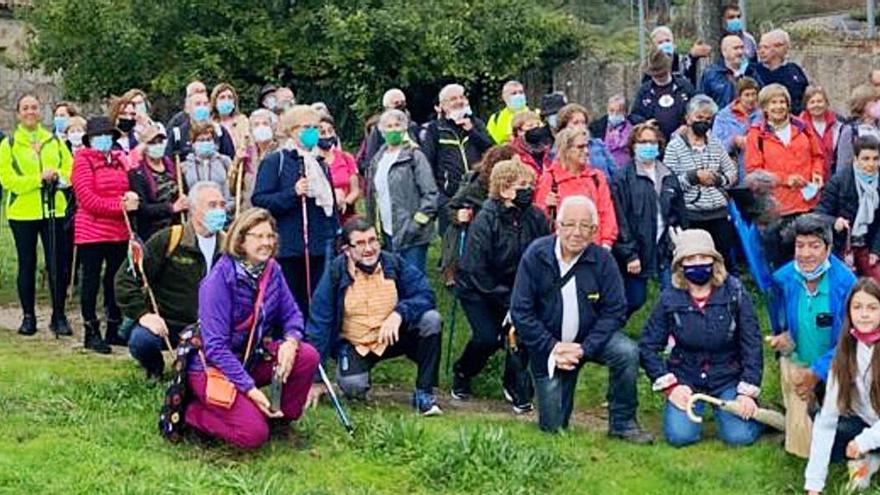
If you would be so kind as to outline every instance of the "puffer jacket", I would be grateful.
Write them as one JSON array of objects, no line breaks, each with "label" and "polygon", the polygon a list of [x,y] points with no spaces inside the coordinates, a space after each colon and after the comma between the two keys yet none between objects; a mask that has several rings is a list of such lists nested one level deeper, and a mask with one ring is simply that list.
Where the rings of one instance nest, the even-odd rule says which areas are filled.
[{"label": "puffer jacket", "polygon": [[[11,149],[9,136],[0,143],[0,183],[6,193],[5,214],[9,220],[24,221],[40,220],[48,217],[48,212],[43,200],[41,175],[43,170],[50,168],[57,170],[60,177],[59,185],[63,187],[69,185],[73,160],[70,152],[63,142],[54,137],[48,130],[40,126],[32,133],[19,124],[11,136],[13,143]],[[66,197],[62,190],[58,190],[55,197],[55,217],[64,217],[67,209]],[[32,152],[36,143],[40,143],[38,157]]]},{"label": "puffer jacket", "polygon": [[[113,150],[107,155],[90,148],[85,148],[78,151],[75,157],[72,178],[72,182],[77,201],[77,207],[75,215],[75,224],[74,241],[76,245],[103,242],[125,242],[129,237],[128,230],[125,221],[122,200],[124,193],[130,190],[127,172],[124,164],[122,152]],[[132,218],[137,214],[133,211]]]}]

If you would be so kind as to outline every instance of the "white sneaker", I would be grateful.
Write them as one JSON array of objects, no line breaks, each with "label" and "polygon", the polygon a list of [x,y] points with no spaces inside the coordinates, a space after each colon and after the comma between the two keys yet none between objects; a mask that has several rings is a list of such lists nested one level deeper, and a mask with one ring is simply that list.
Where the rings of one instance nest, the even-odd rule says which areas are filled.
[{"label": "white sneaker", "polygon": [[849,493],[864,491],[869,487],[872,476],[880,469],[880,455],[874,454],[868,454],[860,459],[848,461],[847,465],[849,474],[849,480],[846,486],[846,491]]}]

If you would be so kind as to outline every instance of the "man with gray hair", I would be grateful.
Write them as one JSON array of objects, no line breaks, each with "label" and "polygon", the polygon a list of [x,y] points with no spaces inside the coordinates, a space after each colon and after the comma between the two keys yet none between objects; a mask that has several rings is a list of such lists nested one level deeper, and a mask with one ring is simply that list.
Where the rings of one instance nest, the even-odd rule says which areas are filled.
[{"label": "man with gray hair", "polygon": [[158,314],[143,288],[143,282],[128,261],[118,271],[115,279],[117,303],[125,316],[135,321],[129,340],[129,352],[145,368],[148,379],[161,379],[165,367],[161,352],[166,338],[176,346],[180,331],[198,320],[198,290],[200,282],[220,255],[224,236],[222,229],[226,222],[226,203],[219,187],[215,182],[203,181],[192,186],[188,198],[190,216],[186,225],[175,225],[159,230],[144,245],[143,277],[149,282],[158,306]]},{"label": "man with gray hair", "polygon": [[[404,135],[405,142],[418,145],[419,127],[417,123],[413,122],[407,108],[406,96],[402,90],[397,88],[391,88],[384,93],[382,100],[383,112],[390,110],[399,110],[405,113],[409,120],[407,127],[407,131]],[[368,135],[362,145],[365,151],[359,159],[359,169],[363,174],[368,167],[376,153],[384,143],[384,140],[381,132],[376,125]]]},{"label": "man with gray hair", "polygon": [[511,140],[512,128],[512,124],[514,116],[522,112],[532,111],[528,108],[523,84],[515,80],[510,80],[503,85],[501,97],[505,107],[494,114],[489,118],[487,129],[488,132],[496,144],[504,144]]},{"label": "man with gray hair", "polygon": [[783,85],[788,91],[791,99],[791,113],[798,116],[803,110],[803,97],[809,82],[803,69],[796,63],[787,61],[787,57],[790,46],[790,38],[787,32],[781,29],[775,29],[766,33],[761,37],[758,49],[758,55],[760,62],[756,69],[761,82],[764,86],[776,83]]},{"label": "man with gray hair", "polygon": [[439,92],[439,106],[441,111],[437,119],[427,124],[422,144],[422,149],[432,167],[436,183],[440,193],[439,204],[438,231],[442,237],[450,220],[445,205],[456,193],[465,176],[482,158],[483,153],[493,145],[492,138],[488,135],[484,122],[473,115],[464,87],[458,84],[448,84]]},{"label": "man with gray hair", "polygon": [[627,305],[621,276],[611,253],[592,242],[597,228],[598,215],[594,203],[586,196],[569,196],[561,203],[556,222],[556,234],[535,240],[525,252],[520,262],[512,293],[510,313],[520,341],[527,350],[536,387],[540,429],[552,432],[568,426],[573,407],[575,390],[580,368],[589,361],[609,366],[609,435],[635,443],[644,444],[653,442],[653,435],[643,430],[636,421],[639,356],[637,345],[620,331],[625,323]]}]

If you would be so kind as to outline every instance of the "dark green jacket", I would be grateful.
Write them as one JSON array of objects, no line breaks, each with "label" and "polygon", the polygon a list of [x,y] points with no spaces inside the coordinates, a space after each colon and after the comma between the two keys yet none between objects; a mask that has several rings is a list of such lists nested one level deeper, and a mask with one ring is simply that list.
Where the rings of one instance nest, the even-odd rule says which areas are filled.
[{"label": "dark green jacket", "polygon": [[[166,257],[170,239],[171,227],[167,227],[157,231],[145,244],[144,263],[144,272],[156,298],[160,316],[164,318],[170,329],[179,330],[197,321],[198,317],[198,291],[200,282],[206,274],[206,266],[204,258],[198,246],[194,229],[191,223],[187,223],[178,245],[170,257]],[[152,311],[149,299],[139,279],[135,278],[127,259],[120,268],[115,277],[116,297],[118,305],[125,316],[136,321],[143,315]],[[215,263],[219,257],[224,235],[219,233],[213,258]]]}]

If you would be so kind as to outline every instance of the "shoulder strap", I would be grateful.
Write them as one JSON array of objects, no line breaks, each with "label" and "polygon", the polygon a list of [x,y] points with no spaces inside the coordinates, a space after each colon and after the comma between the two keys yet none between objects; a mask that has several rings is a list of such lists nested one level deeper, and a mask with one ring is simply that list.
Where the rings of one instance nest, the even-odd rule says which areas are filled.
[{"label": "shoulder strap", "polygon": [[733,339],[735,331],[739,325],[739,317],[740,301],[743,296],[743,287],[741,283],[738,279],[731,277],[730,280],[733,291],[731,299],[728,305],[728,310],[731,314],[731,318],[727,336],[728,341]]},{"label": "shoulder strap", "polygon": [[270,259],[259,280],[253,314],[251,315],[250,327],[247,346],[242,363],[247,365],[252,350],[255,331],[259,319],[266,288],[274,272],[275,262]]},{"label": "shoulder strap", "polygon": [[13,132],[6,136],[7,141],[9,146],[11,160],[11,164],[14,172],[19,176],[23,175],[15,155],[13,147],[14,147],[14,129]]},{"label": "shoulder strap", "polygon": [[171,256],[179,245],[182,237],[184,228],[181,224],[171,225],[168,242],[166,249],[166,258]]}]

